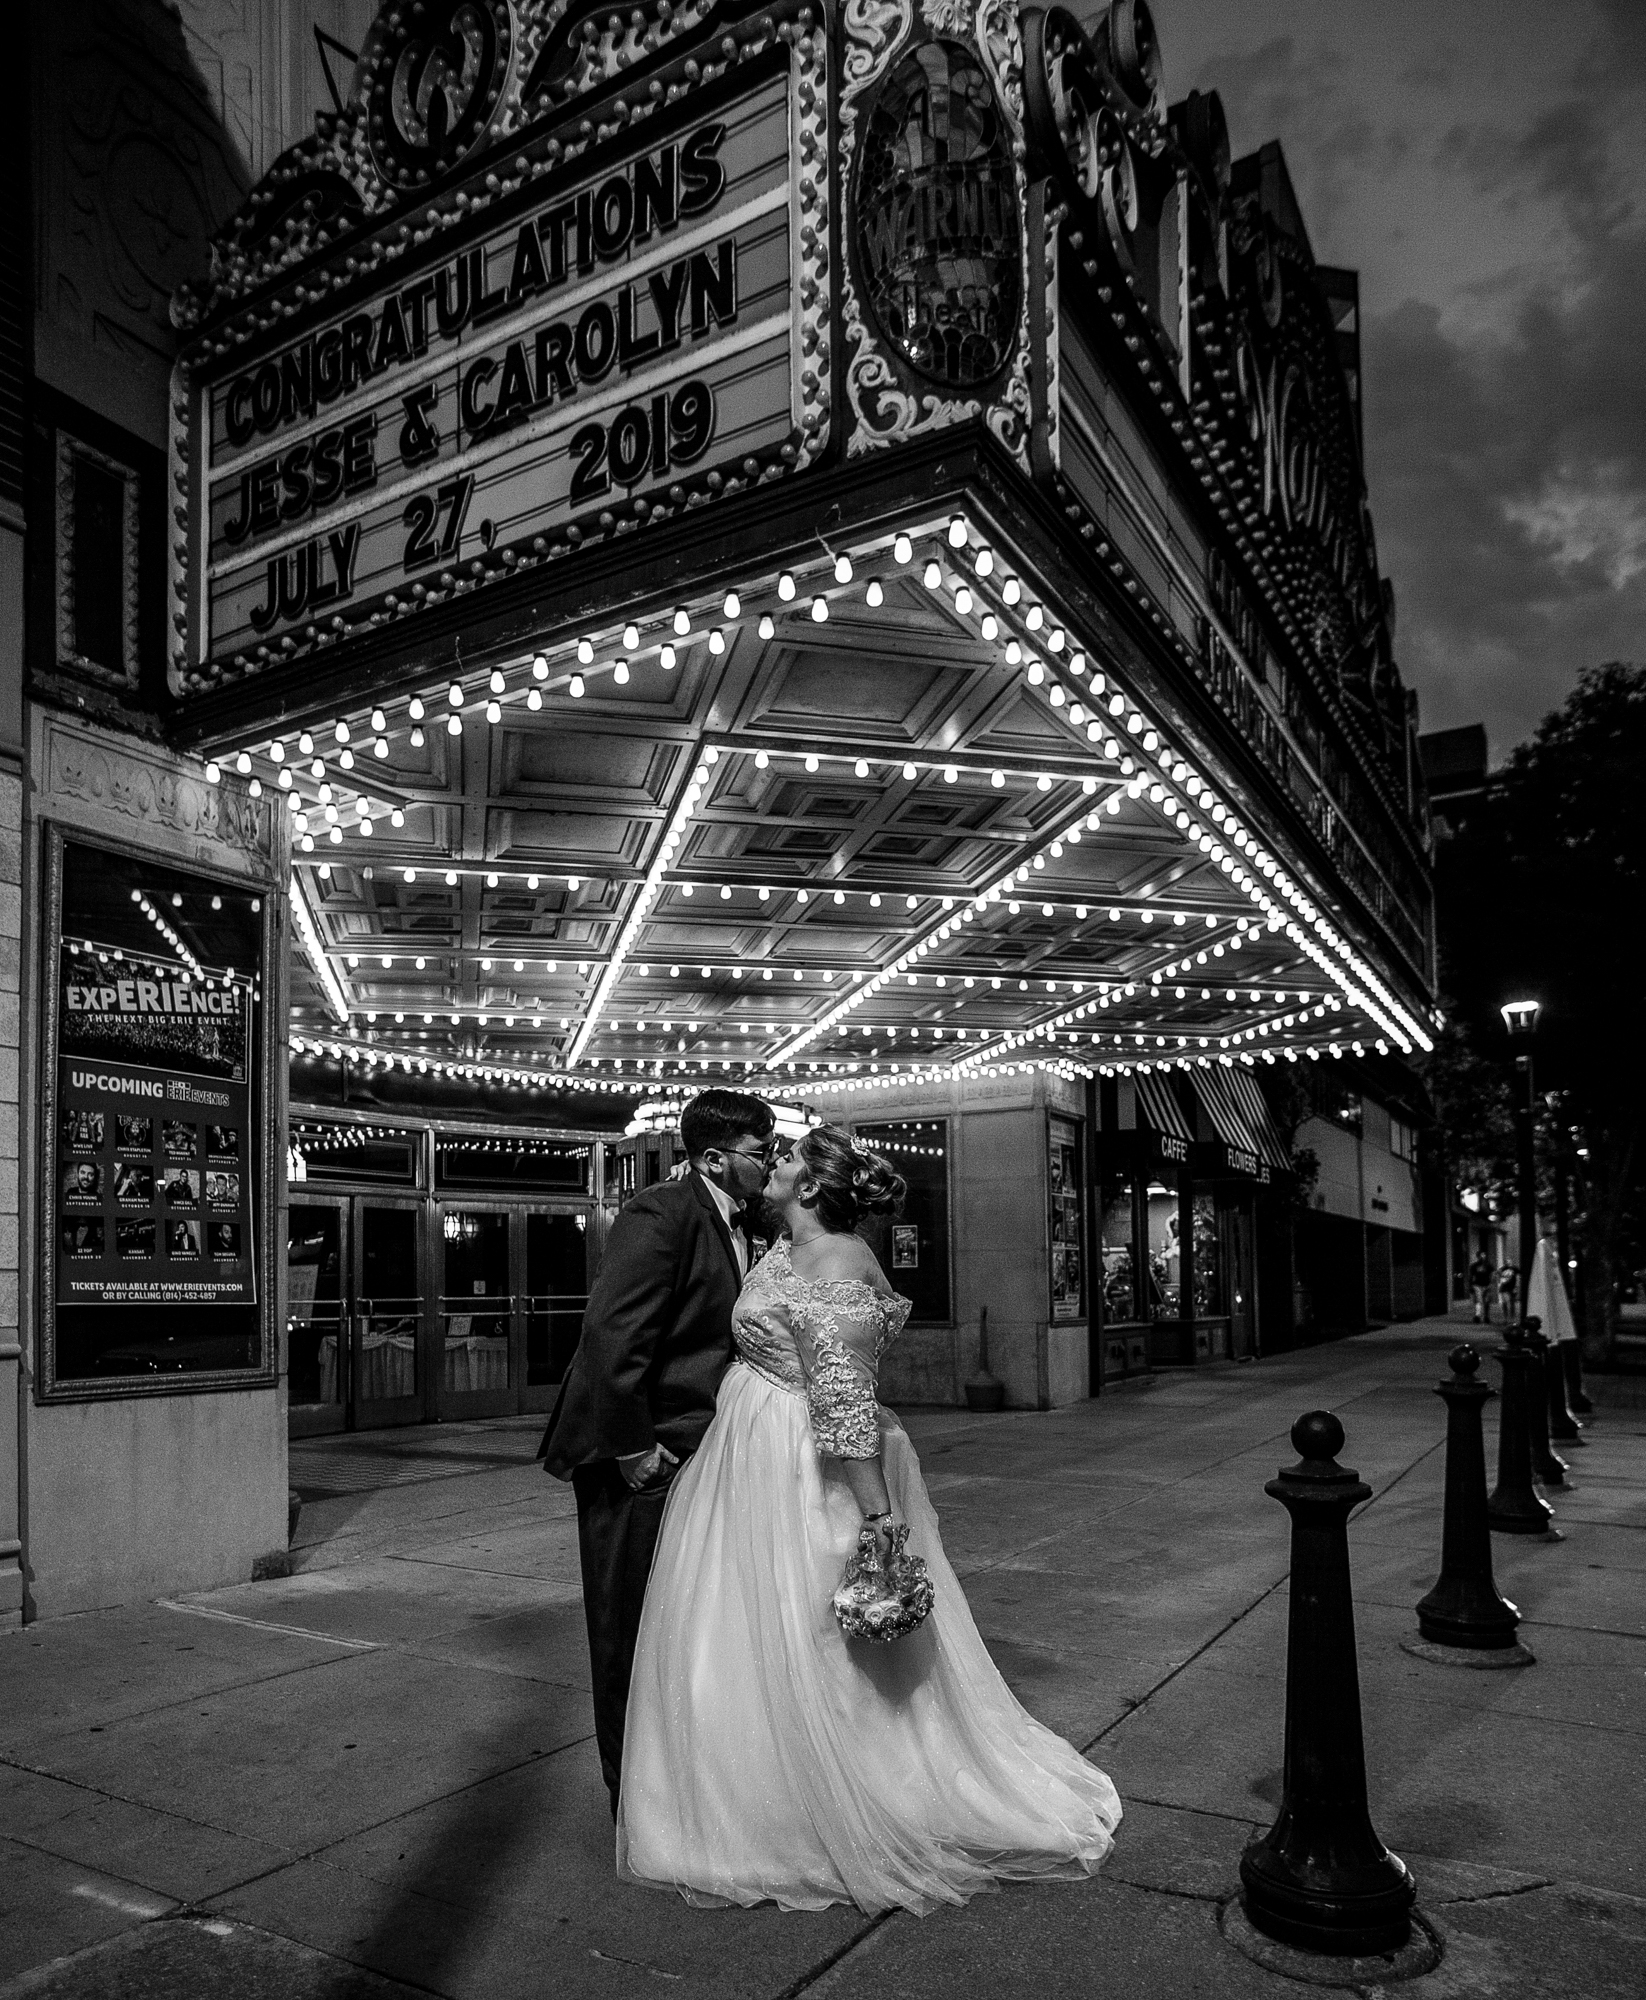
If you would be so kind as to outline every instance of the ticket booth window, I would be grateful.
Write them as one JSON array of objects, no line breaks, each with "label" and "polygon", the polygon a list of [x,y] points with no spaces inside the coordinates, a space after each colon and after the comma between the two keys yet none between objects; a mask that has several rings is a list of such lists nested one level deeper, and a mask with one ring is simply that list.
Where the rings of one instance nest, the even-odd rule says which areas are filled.
[{"label": "ticket booth window", "polygon": [[929,1119],[856,1126],[854,1136],[883,1156],[905,1181],[905,1199],[898,1217],[871,1217],[860,1231],[874,1249],[893,1289],[911,1301],[910,1323],[947,1324],[952,1320],[949,1207],[949,1127],[947,1121]]}]

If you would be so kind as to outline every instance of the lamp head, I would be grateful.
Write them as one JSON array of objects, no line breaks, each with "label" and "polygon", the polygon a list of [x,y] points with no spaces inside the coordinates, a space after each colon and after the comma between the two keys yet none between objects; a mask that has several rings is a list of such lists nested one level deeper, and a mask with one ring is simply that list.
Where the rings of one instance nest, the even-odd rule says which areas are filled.
[{"label": "lamp head", "polygon": [[1500,1010],[1508,1031],[1513,1036],[1530,1036],[1535,1032],[1542,1004],[1534,999],[1520,999],[1504,1003]]}]

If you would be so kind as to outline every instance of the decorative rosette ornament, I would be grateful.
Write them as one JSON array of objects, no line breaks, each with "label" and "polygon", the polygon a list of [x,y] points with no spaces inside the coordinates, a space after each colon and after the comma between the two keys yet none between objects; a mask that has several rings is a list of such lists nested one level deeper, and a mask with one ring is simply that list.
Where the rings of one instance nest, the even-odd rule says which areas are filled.
[{"label": "decorative rosette ornament", "polygon": [[882,1563],[875,1528],[865,1525],[860,1531],[857,1548],[849,1558],[832,1600],[836,1620],[847,1637],[887,1643],[913,1632],[929,1615],[936,1597],[924,1560],[907,1552],[908,1525],[888,1529],[889,1552]]}]

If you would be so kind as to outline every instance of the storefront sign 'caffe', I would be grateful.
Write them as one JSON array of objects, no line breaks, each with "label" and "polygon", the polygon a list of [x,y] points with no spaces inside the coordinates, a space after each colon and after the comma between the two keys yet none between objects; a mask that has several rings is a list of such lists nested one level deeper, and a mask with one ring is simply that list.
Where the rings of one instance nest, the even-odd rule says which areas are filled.
[{"label": "storefront sign 'caffe'", "polygon": [[[815,128],[824,110],[823,51],[790,50],[768,20],[749,56],[709,89],[690,60],[654,115],[615,125],[568,127],[555,108],[577,79],[556,73],[547,41],[524,83],[495,33],[366,63],[356,101],[295,160],[274,225],[295,244],[330,238],[320,278],[285,283],[278,313],[260,311],[268,286],[303,261],[266,243],[207,295],[222,317],[184,355],[182,417],[194,496],[189,544],[177,572],[177,687],[188,692],[418,610],[584,544],[804,465],[827,438],[827,185]],[[328,181],[366,153],[380,175],[377,227]],[[538,113],[538,138],[489,174],[498,122]]]}]

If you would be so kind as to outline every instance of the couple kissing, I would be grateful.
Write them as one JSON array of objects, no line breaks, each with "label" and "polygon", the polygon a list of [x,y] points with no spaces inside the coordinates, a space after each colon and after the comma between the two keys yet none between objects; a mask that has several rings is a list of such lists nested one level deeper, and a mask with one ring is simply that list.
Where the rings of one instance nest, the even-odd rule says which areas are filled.
[{"label": "couple kissing", "polygon": [[[1121,1807],[1109,1779],[1019,1705],[992,1662],[947,1559],[911,1441],[876,1395],[878,1363],[910,1311],[889,1285],[858,1225],[900,1207],[904,1185],[886,1161],[836,1126],[813,1127],[791,1147],[776,1140],[773,1111],[755,1095],[710,1088],[684,1107],[679,1131],[688,1171],[632,1197],[616,1219],[540,1457],[575,1489],[599,1756],[615,1814],[618,1875],[710,1908],[773,1901],[785,1909],[935,1910],[1001,1881],[1088,1876],[1109,1852]],[[905,1541],[925,1562],[932,1611],[892,1645],[853,1635],[832,1609],[844,1568],[860,1550],[872,1573],[896,1561]],[[754,1262],[747,1218],[759,1197],[782,1230],[768,1254]]]}]

